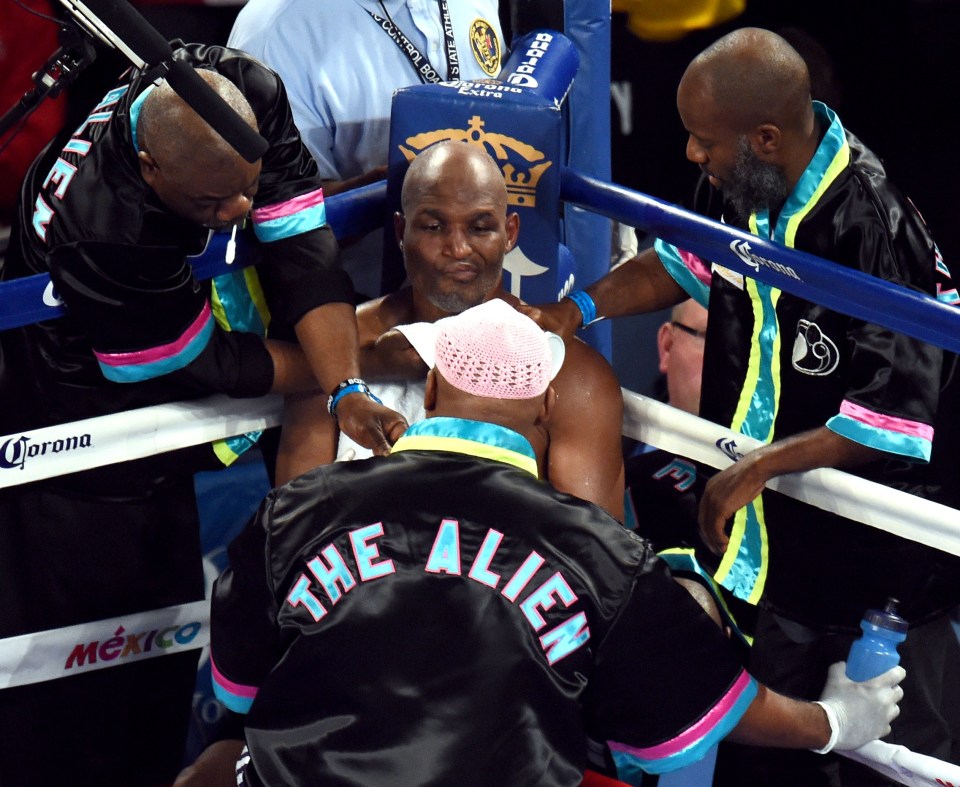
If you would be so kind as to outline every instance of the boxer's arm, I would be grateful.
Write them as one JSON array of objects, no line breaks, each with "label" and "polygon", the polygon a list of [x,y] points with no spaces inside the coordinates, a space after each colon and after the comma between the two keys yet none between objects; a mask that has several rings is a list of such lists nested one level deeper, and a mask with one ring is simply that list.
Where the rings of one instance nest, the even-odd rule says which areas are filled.
[{"label": "boxer's arm", "polygon": [[334,462],[336,455],[339,432],[336,423],[327,411],[327,394],[321,391],[310,393],[289,395],[284,398],[282,424],[275,468],[275,484],[279,486],[321,465]]}]

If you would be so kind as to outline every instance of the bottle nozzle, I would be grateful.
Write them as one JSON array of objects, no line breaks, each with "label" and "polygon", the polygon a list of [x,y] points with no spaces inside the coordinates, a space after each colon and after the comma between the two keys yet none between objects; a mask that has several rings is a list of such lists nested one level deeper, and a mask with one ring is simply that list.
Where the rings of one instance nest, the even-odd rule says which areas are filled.
[{"label": "bottle nozzle", "polygon": [[884,610],[874,609],[867,610],[864,619],[871,624],[902,633],[906,632],[908,628],[908,622],[898,614],[899,599],[889,597],[883,609]]}]

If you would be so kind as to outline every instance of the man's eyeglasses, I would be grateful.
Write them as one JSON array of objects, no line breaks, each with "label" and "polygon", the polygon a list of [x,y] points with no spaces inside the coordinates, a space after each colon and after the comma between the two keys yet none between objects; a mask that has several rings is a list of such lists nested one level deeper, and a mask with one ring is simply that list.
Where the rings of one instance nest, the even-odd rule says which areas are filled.
[{"label": "man's eyeglasses", "polygon": [[698,330],[679,321],[671,321],[671,325],[692,336],[702,341],[706,336],[706,331]]}]

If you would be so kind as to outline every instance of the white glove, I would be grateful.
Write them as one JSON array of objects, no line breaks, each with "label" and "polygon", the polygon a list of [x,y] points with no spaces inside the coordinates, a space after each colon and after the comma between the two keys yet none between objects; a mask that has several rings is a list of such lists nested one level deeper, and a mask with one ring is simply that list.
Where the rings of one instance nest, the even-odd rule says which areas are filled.
[{"label": "white glove", "polygon": [[838,662],[829,667],[827,681],[818,703],[826,712],[831,729],[831,738],[825,748],[813,750],[818,753],[826,753],[832,750],[848,750],[855,749],[872,740],[885,736],[891,731],[890,722],[899,715],[898,701],[903,697],[903,691],[899,684],[907,674],[902,667],[897,666],[867,681],[855,682],[845,676],[845,662]]}]

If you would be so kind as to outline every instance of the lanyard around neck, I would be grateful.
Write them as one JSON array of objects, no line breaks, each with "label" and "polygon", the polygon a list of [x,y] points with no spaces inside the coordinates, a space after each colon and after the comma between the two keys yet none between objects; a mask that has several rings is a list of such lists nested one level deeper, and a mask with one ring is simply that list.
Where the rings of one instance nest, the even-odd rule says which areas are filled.
[{"label": "lanyard around neck", "polygon": [[[380,5],[386,16],[382,17],[366,8],[363,9],[391,39],[412,64],[422,83],[434,83],[445,81],[429,60],[391,19],[381,1]],[[442,26],[444,31],[446,62],[447,60],[447,80],[451,81],[459,79],[460,72],[458,55],[447,0],[437,0]]]}]

